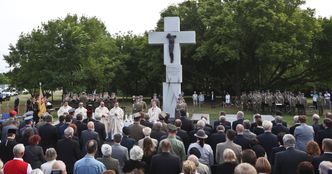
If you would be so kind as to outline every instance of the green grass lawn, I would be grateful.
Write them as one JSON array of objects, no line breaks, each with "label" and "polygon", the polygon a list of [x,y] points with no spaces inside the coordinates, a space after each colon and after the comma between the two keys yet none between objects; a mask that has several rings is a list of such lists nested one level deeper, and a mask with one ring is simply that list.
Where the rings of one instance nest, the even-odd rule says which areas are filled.
[{"label": "green grass lawn", "polygon": [[[234,107],[222,108],[220,103],[215,105],[215,107],[210,107],[212,106],[208,103],[204,104],[201,108],[196,107],[196,108],[190,103],[188,103],[188,111],[190,115],[190,116],[194,113],[202,113],[209,114],[210,116],[210,120],[214,121],[218,119],[220,111],[224,111],[228,114],[235,114],[238,110]],[[11,99],[12,100],[3,102],[1,106],[1,111],[0,113],[8,112],[12,110],[13,110],[13,108],[15,97],[11,97]],[[20,95],[20,100],[19,111],[18,115],[21,115],[25,113],[26,109],[26,102],[30,95]],[[131,101],[132,100],[119,97],[119,102],[121,107],[126,107],[126,112],[131,114],[132,110],[132,106]],[[57,108],[60,107],[61,99],[61,91],[57,91],[54,93],[53,100],[54,98],[53,104],[53,108]],[[289,124],[287,125],[292,125],[293,123],[293,115],[286,115],[282,118]],[[253,114],[255,113],[248,111],[244,111],[246,120],[247,119],[252,120]],[[307,108],[308,124],[312,123],[311,117],[314,112],[313,110],[308,110]],[[149,104],[148,99],[146,99],[147,104]],[[52,114],[55,115],[55,113]]]}]

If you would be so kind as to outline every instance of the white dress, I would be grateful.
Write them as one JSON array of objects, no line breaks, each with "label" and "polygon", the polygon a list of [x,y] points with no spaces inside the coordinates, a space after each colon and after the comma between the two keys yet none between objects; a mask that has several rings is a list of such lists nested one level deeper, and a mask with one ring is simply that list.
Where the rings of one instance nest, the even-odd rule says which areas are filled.
[{"label": "white dress", "polygon": [[105,107],[103,107],[100,106],[95,109],[95,118],[101,118],[100,120],[101,124],[102,122],[105,126],[106,133],[107,137],[110,129],[109,127],[111,120],[109,115],[109,111],[108,108],[104,106]]},{"label": "white dress", "polygon": [[150,118],[149,122],[150,120],[150,122],[154,122],[158,120],[159,118],[159,114],[161,113],[161,109],[157,106],[155,107],[153,107],[149,108],[148,113],[148,114]]},{"label": "white dress", "polygon": [[119,107],[114,107],[110,110],[109,114],[111,118],[110,131],[113,134],[111,135],[118,134],[122,134],[122,129],[124,125],[123,119],[124,117],[124,111]]},{"label": "white dress", "polygon": [[58,117],[64,114],[64,113],[68,113],[69,110],[73,108],[72,107],[68,105],[66,106],[61,106],[57,112]]}]

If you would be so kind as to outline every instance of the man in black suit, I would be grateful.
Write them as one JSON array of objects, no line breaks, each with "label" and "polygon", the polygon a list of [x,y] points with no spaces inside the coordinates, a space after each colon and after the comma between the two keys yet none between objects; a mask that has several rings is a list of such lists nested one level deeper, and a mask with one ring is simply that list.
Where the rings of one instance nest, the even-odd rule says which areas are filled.
[{"label": "man in black suit", "polygon": [[289,128],[289,133],[293,135],[294,135],[294,132],[296,127],[301,125],[299,121],[299,116],[297,115],[293,117],[294,125]]},{"label": "man in black suit", "polygon": [[177,174],[181,173],[181,162],[180,158],[170,153],[172,146],[171,148],[171,144],[169,140],[166,139],[162,141],[160,146],[161,146],[162,153],[154,155],[151,160],[150,170],[150,174]]},{"label": "man in black suit", "polygon": [[69,127],[64,131],[64,138],[58,141],[57,144],[56,149],[58,157],[57,156],[58,159],[63,161],[66,165],[66,167],[68,174],[69,174],[73,173],[73,169],[75,162],[81,158],[82,158],[82,154],[80,148],[79,142],[75,140],[72,139],[74,132],[73,128]]},{"label": "man in black suit", "polygon": [[315,141],[318,143],[322,150],[322,143],[323,139],[328,138],[332,138],[332,120],[329,118],[325,118],[323,122],[323,125],[324,129],[319,131],[318,132],[315,137]]},{"label": "man in black suit", "polygon": [[287,150],[280,152],[276,153],[275,157],[274,174],[295,174],[297,169],[298,164],[304,161],[308,161],[309,159],[306,153],[302,151],[295,149],[295,140],[294,136],[290,134],[286,134],[283,138],[284,145],[286,149]]},{"label": "man in black suit", "polygon": [[234,144],[235,143],[241,146],[242,148],[242,150],[249,149],[250,147],[250,140],[244,137],[243,132],[244,134],[244,128],[242,124],[238,124],[236,127],[236,130],[237,134],[234,140]]},{"label": "man in black suit", "polygon": [[82,149],[83,154],[85,154],[87,151],[86,147],[86,143],[90,140],[96,140],[98,144],[98,146],[101,146],[100,141],[99,135],[98,133],[94,131],[94,124],[92,121],[88,122],[87,127],[89,129],[82,131],[80,142]]},{"label": "man in black suit", "polygon": [[77,135],[80,139],[81,137],[81,132],[85,130],[87,130],[87,126],[84,122],[83,124],[82,118],[83,120],[82,114],[77,114],[76,117],[76,121],[75,123],[77,127]]},{"label": "man in black suit", "polygon": [[279,146],[277,147],[272,148],[271,154],[269,159],[268,159],[271,165],[271,167],[273,167],[275,158],[275,154],[282,151],[286,150],[286,149],[283,144],[283,136],[286,134],[282,132],[283,133],[279,133],[277,136],[279,144]]},{"label": "man in black suit", "polygon": [[182,129],[188,132],[192,131],[194,129],[194,125],[192,121],[193,120],[191,120],[187,118],[187,114],[185,110],[180,110],[180,119],[182,122],[182,124],[181,129]]},{"label": "man in black suit", "polygon": [[276,116],[274,121],[275,123],[274,125],[273,123],[272,132],[273,134],[277,135],[282,132],[286,134],[290,133],[289,132],[289,129],[287,127],[283,125],[282,117],[280,116]]},{"label": "man in black suit", "polygon": [[39,130],[39,134],[41,138],[40,145],[43,149],[45,152],[46,150],[46,149],[51,147],[55,148],[56,146],[57,140],[57,136],[58,136],[56,127],[52,125],[52,116],[50,115],[48,115],[44,117],[46,124],[40,127]]},{"label": "man in black suit", "polygon": [[[223,125],[224,129],[225,127],[225,131],[226,131],[231,128],[231,123],[227,121],[226,120],[225,115],[220,115],[219,118],[220,119],[214,122],[214,128],[216,132],[218,130],[216,130],[219,125]],[[221,113],[223,113],[222,111]]]},{"label": "man in black suit", "polygon": [[332,162],[332,139],[328,138],[325,138],[322,142],[322,148],[324,152],[324,153],[317,157],[314,157],[312,161],[312,163],[315,169],[315,174],[319,174],[319,169],[318,171],[319,165],[322,161],[328,161]]},{"label": "man in black suit", "polygon": [[181,130],[182,122],[180,119],[176,119],[174,123],[174,124],[177,128],[177,134],[178,138],[179,136],[184,144],[186,152],[189,146],[189,137],[187,131],[186,131],[182,129]]},{"label": "man in black suit", "polygon": [[167,136],[167,133],[161,130],[162,126],[162,123],[158,122],[154,123],[152,131],[150,136],[152,136],[150,137],[158,140],[159,143],[161,141],[161,137],[166,136]]},{"label": "man in black suit", "polygon": [[214,153],[215,156],[216,151],[216,147],[218,143],[221,143],[226,141],[226,137],[224,131],[225,133],[225,129],[223,125],[218,125],[216,129],[217,131],[217,132],[212,134],[209,139],[209,143]]},{"label": "man in black suit", "polygon": [[237,115],[237,120],[232,123],[232,129],[235,130],[236,130],[237,123],[238,124],[243,124],[244,118],[244,113],[242,111],[238,111],[236,115]]},{"label": "man in black suit", "polygon": [[270,158],[271,152],[273,147],[277,147],[278,145],[278,140],[276,135],[272,134],[271,129],[272,129],[272,125],[271,121],[263,121],[263,127],[265,132],[264,133],[257,136],[257,138],[260,143],[263,147],[266,153],[267,153],[267,157]]},{"label": "man in black suit", "polygon": [[106,132],[104,123],[101,123],[100,121],[101,117],[98,117],[97,119],[93,121],[95,129],[95,132],[97,132],[99,136],[100,142],[97,143],[103,144],[106,139]]}]

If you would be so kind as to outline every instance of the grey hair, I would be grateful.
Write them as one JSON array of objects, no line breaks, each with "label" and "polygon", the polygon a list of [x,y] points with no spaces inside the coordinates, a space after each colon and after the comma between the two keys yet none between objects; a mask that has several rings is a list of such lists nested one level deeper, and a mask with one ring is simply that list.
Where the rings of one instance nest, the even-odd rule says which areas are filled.
[{"label": "grey hair", "polygon": [[104,156],[108,157],[111,156],[112,152],[112,147],[108,144],[103,144],[101,148],[101,151],[103,155]]},{"label": "grey hair", "polygon": [[319,120],[320,118],[321,117],[317,114],[313,114],[312,119],[314,119]]},{"label": "grey hair", "polygon": [[282,123],[282,119],[283,120],[281,116],[276,116],[275,118],[275,122],[278,123]]},{"label": "grey hair", "polygon": [[48,148],[45,153],[45,157],[46,161],[51,161],[57,158],[57,153],[55,149],[53,148]]},{"label": "grey hair", "polygon": [[285,146],[286,148],[289,147],[294,147],[295,145],[295,137],[291,134],[285,134],[283,137],[284,148]]},{"label": "grey hair", "polygon": [[328,172],[331,168],[332,170],[332,162],[328,161],[323,161],[319,164],[319,168],[320,174],[328,174]]},{"label": "grey hair", "polygon": [[244,117],[244,112],[242,111],[238,111],[236,115],[237,115],[237,119],[243,119]]},{"label": "grey hair", "polygon": [[263,127],[265,131],[267,130],[271,130],[273,125],[271,121],[264,120],[262,124]]},{"label": "grey hair", "polygon": [[257,174],[257,172],[255,168],[255,166],[254,168],[251,164],[247,163],[242,163],[238,165],[237,165],[234,170],[234,174]]},{"label": "grey hair", "polygon": [[140,161],[143,157],[143,151],[140,147],[135,145],[135,146],[130,149],[130,158],[131,160]]},{"label": "grey hair", "polygon": [[19,155],[25,152],[25,148],[23,144],[18,144],[13,147],[13,152],[14,156]]},{"label": "grey hair", "polygon": [[296,114],[293,118],[294,123],[298,123],[299,120],[299,116],[297,115]]},{"label": "grey hair", "polygon": [[68,137],[72,137],[74,133],[74,129],[71,127],[67,127],[64,131],[64,136],[68,138]]},{"label": "grey hair", "polygon": [[198,129],[201,128],[203,129],[204,128],[206,123],[204,122],[206,121],[200,120],[196,123],[198,124],[196,125]]},{"label": "grey hair", "polygon": [[149,127],[144,127],[142,131],[145,136],[150,136],[151,132],[151,128]]}]

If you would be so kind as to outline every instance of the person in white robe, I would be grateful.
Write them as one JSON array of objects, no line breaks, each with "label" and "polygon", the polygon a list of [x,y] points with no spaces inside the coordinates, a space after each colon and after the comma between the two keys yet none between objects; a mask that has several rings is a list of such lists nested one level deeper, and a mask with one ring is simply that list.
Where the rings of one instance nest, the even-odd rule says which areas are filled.
[{"label": "person in white robe", "polygon": [[68,103],[69,102],[65,101],[62,106],[61,106],[57,112],[58,117],[62,115],[68,115],[70,109],[72,109],[72,107],[68,105]]},{"label": "person in white robe", "polygon": [[152,107],[148,109],[148,114],[150,118],[151,123],[152,122],[156,122],[158,120],[159,116],[160,112],[161,114],[161,109],[157,106],[156,101],[152,101],[152,103],[151,101]]},{"label": "person in white robe", "polygon": [[110,130],[112,138],[113,138],[113,135],[117,134],[121,134],[122,136],[122,129],[124,125],[124,121],[123,120],[124,116],[124,112],[122,108],[119,107],[119,103],[117,101],[114,103],[114,107],[110,110],[109,114],[111,118]]},{"label": "person in white robe", "polygon": [[76,116],[77,114],[81,114],[84,120],[85,119],[87,118],[87,109],[83,106],[83,102],[80,102],[79,105],[80,106],[76,109],[74,115],[76,119]]},{"label": "person in white robe", "polygon": [[105,126],[106,134],[108,138],[108,133],[110,129],[109,127],[111,120],[109,114],[109,110],[105,105],[103,101],[101,101],[100,104],[100,106],[95,109],[95,118],[100,118],[100,122],[104,124]]}]

